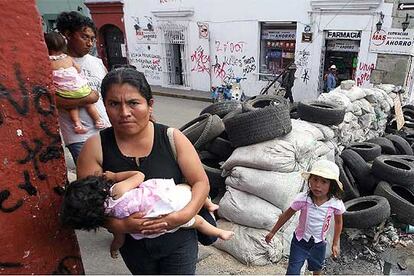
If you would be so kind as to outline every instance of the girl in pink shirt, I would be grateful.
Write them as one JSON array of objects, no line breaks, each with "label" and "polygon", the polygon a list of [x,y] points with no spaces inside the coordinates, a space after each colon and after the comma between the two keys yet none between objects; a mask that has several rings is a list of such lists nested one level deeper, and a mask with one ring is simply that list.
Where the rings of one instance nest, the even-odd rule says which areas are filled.
[{"label": "girl in pink shirt", "polygon": [[342,201],[343,186],[339,179],[339,168],[335,163],[327,160],[319,160],[314,163],[311,171],[302,173],[302,175],[308,182],[308,191],[298,194],[288,210],[282,213],[273,228],[265,238],[266,242],[269,244],[275,234],[296,212],[300,210],[299,224],[296,228],[291,244],[287,275],[298,275],[306,259],[308,262],[308,268],[315,276],[320,274],[325,260],[326,244],[326,235],[331,223],[332,217],[334,217],[334,236],[332,246],[332,254],[334,258],[338,257],[340,253],[339,246],[339,241],[342,228],[342,215],[345,211],[345,207]]},{"label": "girl in pink shirt", "polygon": [[[44,36],[46,44],[47,45],[52,68],[52,76],[54,84],[57,87],[56,94],[64,98],[73,99],[78,99],[88,96],[92,91],[91,87],[88,85],[87,81],[81,74],[80,66],[69,56],[64,53],[66,46],[66,42],[64,36],[57,32],[53,31],[48,33]],[[85,134],[88,130],[82,123],[79,114],[79,108],[73,108],[65,110],[68,112],[73,124],[74,132],[78,134]],[[85,106],[86,111],[93,120],[96,128],[101,129],[105,127],[104,121],[101,118],[95,104],[90,104]]]}]

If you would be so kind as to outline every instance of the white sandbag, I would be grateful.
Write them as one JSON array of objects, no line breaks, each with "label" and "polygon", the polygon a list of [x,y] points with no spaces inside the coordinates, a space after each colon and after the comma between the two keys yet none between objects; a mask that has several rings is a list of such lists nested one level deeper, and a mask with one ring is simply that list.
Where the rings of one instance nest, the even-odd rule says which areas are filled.
[{"label": "white sandbag", "polygon": [[380,85],[375,85],[374,87],[385,91],[386,93],[390,93],[395,89],[395,85],[391,84],[378,84]]},{"label": "white sandbag", "polygon": [[219,203],[218,213],[220,217],[225,219],[231,222],[250,227],[269,230],[270,231],[282,212],[280,209],[267,201],[247,192],[237,190],[227,185],[227,190]]},{"label": "white sandbag", "polygon": [[217,227],[235,232],[235,236],[231,240],[225,241],[219,239],[212,245],[215,247],[228,253],[245,265],[251,265],[262,266],[278,262],[282,257],[283,246],[278,235],[275,236],[270,244],[265,243],[265,237],[269,231],[266,230],[258,229],[241,226],[221,219],[217,221]]},{"label": "white sandbag", "polygon": [[352,113],[356,116],[361,116],[362,114],[362,110],[359,104],[358,105],[358,100],[353,102],[352,103]]},{"label": "white sandbag", "polygon": [[351,102],[348,97],[341,93],[334,91],[332,91],[328,93],[323,93],[319,95],[318,100],[319,101],[325,102],[328,103],[332,103],[344,108],[345,108],[345,111],[348,112],[352,110],[351,103]]},{"label": "white sandbag", "polygon": [[309,123],[320,130],[323,134],[323,141],[329,141],[333,139],[335,135],[333,129],[329,127],[328,126],[317,123]]},{"label": "white sandbag", "polygon": [[291,143],[281,140],[275,140],[275,139],[260,143],[236,148],[228,159],[224,163],[221,167],[223,170],[222,176],[226,176],[231,169],[237,166],[239,166],[259,169],[262,170],[266,170],[284,172],[300,171],[301,165],[296,161],[297,150]]},{"label": "white sandbag", "polygon": [[297,143],[298,138],[297,140],[296,137],[298,135],[302,135],[302,133],[306,133],[311,135],[314,139],[315,140],[324,140],[324,135],[322,131],[317,127],[313,125],[313,124],[306,121],[301,120],[291,119],[292,129],[293,132],[290,136],[289,134],[284,137],[282,137],[283,140],[291,142]]},{"label": "white sandbag", "polygon": [[366,96],[365,92],[359,87],[355,86],[348,90],[339,90],[338,92],[343,94],[349,98],[351,102],[352,102],[359,99],[363,98]]},{"label": "white sandbag", "polygon": [[345,81],[341,81],[340,86],[341,89],[344,90],[348,90],[355,86],[355,81],[353,80],[343,80]]},{"label": "white sandbag", "polygon": [[315,149],[317,139],[322,140],[324,137],[321,131],[307,122],[298,120],[292,120],[292,130],[289,134],[274,139],[251,145],[236,148],[231,155],[222,166],[223,172],[223,176],[226,176],[227,172],[236,166],[239,166],[264,170],[283,172],[287,173],[303,169],[308,159],[311,158],[313,150]]},{"label": "white sandbag", "polygon": [[[284,173],[269,171],[263,171],[255,169],[242,167],[234,167],[225,181],[226,185],[230,186],[238,190],[247,192],[266,200],[274,205],[283,211],[289,207],[291,202],[300,191],[304,183],[303,179],[300,172]],[[313,163],[314,160],[309,160],[308,163]]]}]

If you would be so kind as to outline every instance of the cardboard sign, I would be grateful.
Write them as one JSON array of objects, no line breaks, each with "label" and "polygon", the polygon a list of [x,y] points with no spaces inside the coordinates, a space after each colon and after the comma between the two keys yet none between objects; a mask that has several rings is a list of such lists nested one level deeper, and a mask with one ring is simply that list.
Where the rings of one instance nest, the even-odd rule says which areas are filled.
[{"label": "cardboard sign", "polygon": [[394,104],[395,114],[397,125],[397,130],[399,130],[404,126],[405,122],[403,113],[402,108],[400,97],[401,96],[397,95],[394,100]]}]

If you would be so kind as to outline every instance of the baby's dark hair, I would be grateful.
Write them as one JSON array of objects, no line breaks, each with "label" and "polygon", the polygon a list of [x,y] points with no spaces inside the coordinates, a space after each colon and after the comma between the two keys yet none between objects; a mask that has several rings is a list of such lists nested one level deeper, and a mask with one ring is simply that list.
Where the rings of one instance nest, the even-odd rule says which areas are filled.
[{"label": "baby's dark hair", "polygon": [[83,179],[77,180],[71,183],[66,187],[63,201],[60,213],[60,219],[62,224],[76,229],[80,229],[89,231],[91,230],[95,230],[104,224],[106,220],[105,209],[107,200],[110,195],[110,188],[115,183],[100,176],[89,176]]},{"label": "baby's dark hair", "polygon": [[52,31],[53,32],[46,33],[44,36],[45,42],[49,51],[60,52],[61,52],[65,51],[66,47],[66,43],[65,39],[62,34]]},{"label": "baby's dark hair", "polygon": [[[330,200],[333,196],[334,197],[338,199],[342,199],[343,197],[343,192],[340,188],[338,184],[335,180],[331,179],[329,179],[330,181],[330,185],[329,190],[327,195]],[[308,191],[308,195],[312,200],[313,202],[313,195],[310,189]],[[309,179],[308,181],[308,187],[309,185]],[[309,177],[310,178],[312,175],[309,176]]]},{"label": "baby's dark hair", "polygon": [[83,15],[75,11],[70,11],[72,12],[63,12],[58,15],[56,22],[56,27],[59,31],[59,32],[64,33],[68,30],[71,34],[78,31],[82,31],[84,27],[90,27],[96,35],[96,33],[97,29],[95,24],[94,23],[90,18]]}]

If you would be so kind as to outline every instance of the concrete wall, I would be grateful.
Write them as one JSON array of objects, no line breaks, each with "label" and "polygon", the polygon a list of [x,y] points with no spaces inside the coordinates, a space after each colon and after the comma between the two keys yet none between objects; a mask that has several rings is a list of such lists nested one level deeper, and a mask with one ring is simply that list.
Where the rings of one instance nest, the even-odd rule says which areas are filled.
[{"label": "concrete wall", "polygon": [[[130,62],[135,65],[146,74],[151,84],[166,85],[166,74],[163,66],[164,52],[160,37],[161,32],[159,28],[155,28],[154,34],[156,38],[137,36],[134,27],[134,19],[138,18],[141,23],[150,17],[155,27],[165,24],[178,23],[187,26],[187,32],[186,59],[191,88],[208,91],[211,85],[219,85],[229,76],[233,75],[239,77],[244,73],[248,80],[242,82],[242,86],[247,95],[256,95],[267,82],[259,81],[260,39],[260,22],[292,22],[297,23],[295,58],[298,67],[293,93],[295,100],[310,99],[318,96],[322,73],[321,68],[322,48],[325,42],[324,32],[328,30],[362,30],[358,69],[356,76],[360,79],[361,86],[369,86],[370,75],[372,66],[376,63],[377,54],[368,53],[371,31],[375,28],[375,24],[378,20],[378,12],[381,11],[386,14],[384,26],[391,26],[392,3],[381,3],[377,10],[341,13],[335,12],[329,13],[312,11],[309,0],[284,1],[264,0],[259,1],[179,0],[143,0],[138,2],[131,0],[125,0],[124,12]],[[313,35],[313,43],[301,43],[301,34],[306,24],[310,24]],[[197,22],[207,23],[210,31],[209,39],[199,38]],[[170,18],[162,15],[169,12]],[[185,11],[192,11],[185,16]]]},{"label": "concrete wall", "polygon": [[0,4],[0,36],[2,40],[0,44],[0,123],[0,162],[0,223],[1,227],[0,274],[55,274],[82,273],[83,267],[77,242],[73,231],[60,228],[58,220],[58,211],[60,207],[61,196],[56,192],[56,188],[64,185],[66,180],[66,171],[57,120],[57,112],[54,99],[54,90],[51,79],[51,70],[42,31],[41,20],[35,6],[34,0],[17,1],[3,0]]}]

